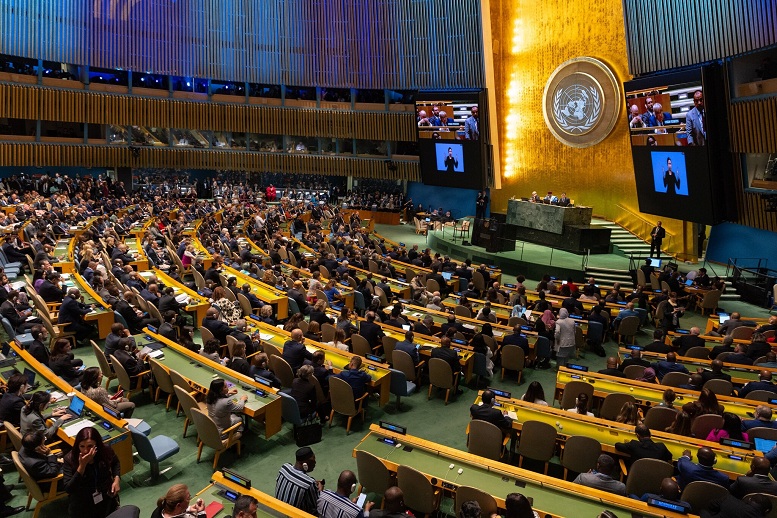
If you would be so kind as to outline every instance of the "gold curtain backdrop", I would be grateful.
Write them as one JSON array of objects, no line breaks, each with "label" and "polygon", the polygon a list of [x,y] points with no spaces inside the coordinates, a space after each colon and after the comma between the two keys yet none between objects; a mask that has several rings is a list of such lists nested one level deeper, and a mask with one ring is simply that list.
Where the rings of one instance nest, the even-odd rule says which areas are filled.
[{"label": "gold curtain backdrop", "polygon": [[669,244],[673,252],[690,251],[694,238],[682,222],[639,213],[625,110],[621,110],[620,119],[611,134],[598,145],[580,149],[566,146],[553,137],[543,119],[542,98],[545,85],[552,72],[563,62],[579,56],[588,56],[599,59],[610,67],[621,84],[629,79],[622,4],[621,0],[602,0],[595,2],[569,2],[558,0],[491,0],[491,16],[501,165],[502,169],[502,188],[492,193],[492,211],[505,212],[510,197],[528,197],[532,191],[565,193],[578,204],[592,206],[595,214],[617,221],[637,233],[660,218],[673,238]]}]

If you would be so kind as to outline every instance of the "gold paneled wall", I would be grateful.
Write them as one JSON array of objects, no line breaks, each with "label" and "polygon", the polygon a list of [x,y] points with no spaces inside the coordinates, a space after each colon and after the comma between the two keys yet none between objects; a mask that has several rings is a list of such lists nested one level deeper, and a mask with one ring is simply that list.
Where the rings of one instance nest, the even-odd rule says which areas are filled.
[{"label": "gold paneled wall", "polygon": [[[592,147],[579,149],[566,146],[553,137],[544,122],[542,106],[543,91],[548,78],[559,65],[572,58],[586,56],[597,58],[608,65],[621,83],[629,79],[622,5],[621,0],[601,0],[597,2],[569,2],[561,0],[491,0],[491,17],[497,96],[497,110],[502,170],[502,189],[492,192],[492,211],[505,212],[509,198],[527,196],[533,191],[558,193],[564,191],[578,204],[594,206],[594,213],[615,220],[623,220],[624,212],[618,204],[638,214],[638,206],[625,112],[621,110],[620,118],[611,134],[601,143]],[[661,218],[670,234],[681,237],[682,223]],[[648,215],[641,215],[652,222],[659,218]],[[681,244],[678,238],[671,248]]]}]

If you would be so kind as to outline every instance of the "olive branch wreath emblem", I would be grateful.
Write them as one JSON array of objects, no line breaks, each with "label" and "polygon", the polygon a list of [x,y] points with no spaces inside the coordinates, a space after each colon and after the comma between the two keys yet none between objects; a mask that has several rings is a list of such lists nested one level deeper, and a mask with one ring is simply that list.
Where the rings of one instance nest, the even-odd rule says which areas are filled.
[{"label": "olive branch wreath emblem", "polygon": [[568,122],[564,110],[561,99],[564,89],[557,90],[553,100],[553,113],[557,124],[564,130],[569,133],[584,133],[588,130],[591,129],[599,116],[601,107],[601,99],[599,93],[595,87],[580,87],[590,94],[593,108],[581,123],[577,124],[572,124]]}]

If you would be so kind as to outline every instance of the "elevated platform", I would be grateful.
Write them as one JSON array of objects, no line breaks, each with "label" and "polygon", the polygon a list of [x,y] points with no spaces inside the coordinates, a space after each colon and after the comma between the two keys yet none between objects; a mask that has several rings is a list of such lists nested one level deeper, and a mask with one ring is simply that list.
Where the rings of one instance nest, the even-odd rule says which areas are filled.
[{"label": "elevated platform", "polygon": [[[520,271],[529,279],[540,279],[544,274],[552,272],[555,276],[564,278],[571,276],[580,281],[585,276],[587,267],[595,267],[616,270],[628,270],[630,259],[621,253],[596,254],[588,256],[536,244],[516,240],[515,250],[494,253],[486,251],[483,247],[463,244],[460,236],[454,240],[451,230],[444,231],[429,231],[427,245],[434,250],[460,260],[468,258],[477,264],[483,263],[497,266],[510,275]],[[470,238],[465,238],[465,242],[471,242]]]}]

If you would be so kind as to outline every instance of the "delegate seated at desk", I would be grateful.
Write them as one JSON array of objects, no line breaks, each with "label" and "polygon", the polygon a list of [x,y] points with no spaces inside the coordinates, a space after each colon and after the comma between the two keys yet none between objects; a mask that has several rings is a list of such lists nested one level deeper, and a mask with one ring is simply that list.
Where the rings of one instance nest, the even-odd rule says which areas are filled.
[{"label": "delegate seated at desk", "polygon": [[635,432],[637,439],[625,443],[621,442],[615,443],[615,449],[620,452],[628,454],[630,458],[626,462],[630,466],[636,461],[645,458],[649,458],[661,460],[668,462],[672,462],[672,454],[664,444],[655,442],[651,438],[651,432],[644,424],[640,424],[635,427]]}]

